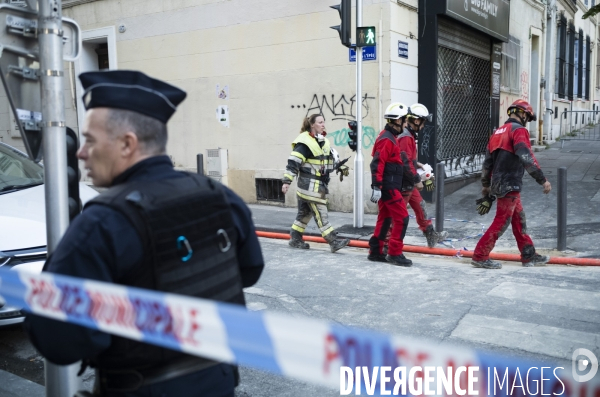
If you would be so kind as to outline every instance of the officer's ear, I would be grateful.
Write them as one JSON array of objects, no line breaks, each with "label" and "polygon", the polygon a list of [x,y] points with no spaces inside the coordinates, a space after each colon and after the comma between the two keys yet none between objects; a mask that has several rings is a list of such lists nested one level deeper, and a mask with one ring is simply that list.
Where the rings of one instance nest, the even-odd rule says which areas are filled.
[{"label": "officer's ear", "polygon": [[132,131],[128,131],[121,136],[120,143],[120,147],[121,153],[123,157],[128,157],[138,152],[140,148],[140,143],[136,134]]}]

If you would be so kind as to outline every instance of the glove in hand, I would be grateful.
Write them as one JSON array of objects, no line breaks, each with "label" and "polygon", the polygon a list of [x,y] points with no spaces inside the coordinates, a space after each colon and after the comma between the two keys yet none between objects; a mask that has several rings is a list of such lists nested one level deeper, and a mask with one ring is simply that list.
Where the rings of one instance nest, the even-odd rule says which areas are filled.
[{"label": "glove in hand", "polygon": [[432,179],[428,179],[428,180],[422,182],[426,191],[430,192],[434,190],[435,186],[435,185]]},{"label": "glove in hand", "polygon": [[336,174],[339,173],[340,175],[339,177],[341,183],[343,181],[343,177],[346,176],[346,178],[349,174],[349,167],[347,166],[341,166],[336,170]]},{"label": "glove in hand", "polygon": [[477,207],[477,211],[480,215],[484,215],[488,213],[490,211],[493,201],[495,201],[495,196],[485,196],[481,198],[476,200]]},{"label": "glove in hand", "polygon": [[370,201],[374,203],[377,203],[381,198],[381,192],[379,188],[373,188],[372,195]]}]

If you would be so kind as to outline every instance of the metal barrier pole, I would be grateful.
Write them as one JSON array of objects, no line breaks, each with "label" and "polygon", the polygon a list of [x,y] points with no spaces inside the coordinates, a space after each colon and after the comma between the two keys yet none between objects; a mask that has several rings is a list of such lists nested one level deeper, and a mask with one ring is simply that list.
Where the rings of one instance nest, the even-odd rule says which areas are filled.
[{"label": "metal barrier pole", "polygon": [[564,146],[564,139],[562,135],[562,128],[563,118],[566,119],[566,108],[561,115],[558,117],[560,117],[559,128],[559,137],[561,140],[561,150]]},{"label": "metal barrier pole", "polygon": [[[363,135],[362,126],[362,65],[363,47],[356,47],[356,99],[357,145],[354,163],[354,197],[353,220],[353,226],[356,228],[362,228],[364,225],[364,177],[363,173],[364,165],[364,160],[362,150],[362,139]],[[356,27],[361,27],[363,19],[363,0],[356,0]]]},{"label": "metal barrier pole", "polygon": [[445,172],[445,167],[443,163],[438,163],[436,166],[436,213],[436,217],[435,228],[437,232],[442,232],[444,227],[444,194]]},{"label": "metal barrier pole", "polygon": [[204,175],[203,158],[203,154],[197,154],[197,173],[201,175]]},{"label": "metal barrier pole", "polygon": [[567,249],[566,240],[567,236],[566,232],[567,226],[567,167],[560,167],[558,170],[558,175],[557,214],[557,248],[559,251],[563,251]]},{"label": "metal barrier pole", "polygon": [[[63,65],[62,16],[61,0],[51,1],[38,1],[39,10],[38,21],[38,40],[40,49],[41,93],[43,132],[43,155],[45,170],[45,197],[47,240],[47,251],[49,255],[54,251],[69,225],[67,166],[64,97]],[[45,360],[45,379],[46,397],[52,397],[73,396],[81,386],[76,375],[80,365],[59,366]]]}]

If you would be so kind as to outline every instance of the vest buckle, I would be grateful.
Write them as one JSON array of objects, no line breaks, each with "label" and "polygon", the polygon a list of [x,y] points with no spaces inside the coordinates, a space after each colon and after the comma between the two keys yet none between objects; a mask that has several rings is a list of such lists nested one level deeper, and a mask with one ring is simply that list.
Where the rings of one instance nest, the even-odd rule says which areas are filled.
[{"label": "vest buckle", "polygon": [[181,262],[186,262],[192,257],[193,251],[189,242],[185,236],[180,236],[177,240],[177,246],[178,250],[182,250],[182,245],[186,247],[184,248],[187,249],[187,255],[181,257]]},{"label": "vest buckle", "polygon": [[227,233],[224,229],[220,229],[217,231],[217,235],[223,236],[224,242],[227,244],[223,245],[223,241],[219,243],[219,247],[222,253],[228,252],[232,245]]}]

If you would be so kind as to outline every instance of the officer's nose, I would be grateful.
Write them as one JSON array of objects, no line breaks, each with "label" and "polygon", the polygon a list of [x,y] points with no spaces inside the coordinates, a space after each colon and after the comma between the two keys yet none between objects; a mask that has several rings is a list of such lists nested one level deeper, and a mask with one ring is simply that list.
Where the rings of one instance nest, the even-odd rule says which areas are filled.
[{"label": "officer's nose", "polygon": [[81,146],[77,153],[77,157],[81,160],[86,160],[87,158],[87,152],[85,148],[86,148],[86,145],[84,144],[85,145]]}]

